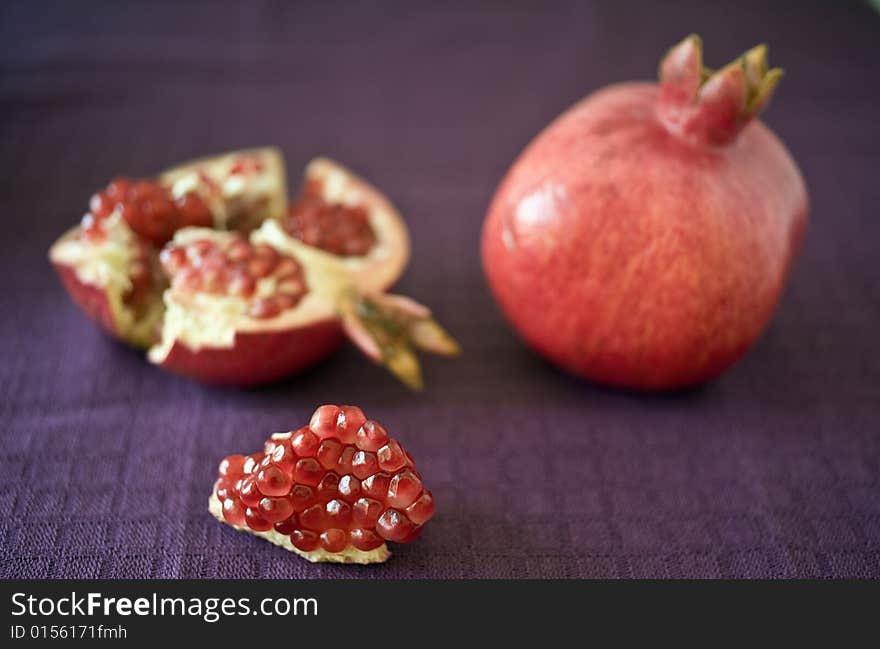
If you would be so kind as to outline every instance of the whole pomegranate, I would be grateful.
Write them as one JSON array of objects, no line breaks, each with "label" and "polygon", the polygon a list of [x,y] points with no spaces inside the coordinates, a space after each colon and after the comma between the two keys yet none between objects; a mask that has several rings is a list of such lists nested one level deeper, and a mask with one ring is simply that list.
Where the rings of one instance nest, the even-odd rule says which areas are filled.
[{"label": "whole pomegranate", "polygon": [[572,372],[598,382],[635,389],[672,389],[695,385],[716,377],[745,353],[768,322],[805,229],[809,203],[802,175],[781,141],[755,117],[768,100],[782,75],[781,70],[767,68],[765,46],[756,47],[717,72],[703,68],[700,38],[691,35],[669,51],[660,64],[659,83],[625,83],[611,86],[586,97],[558,118],[525,149],[497,190],[484,225],[481,255],[490,286],[504,313],[522,337],[542,355]]}]

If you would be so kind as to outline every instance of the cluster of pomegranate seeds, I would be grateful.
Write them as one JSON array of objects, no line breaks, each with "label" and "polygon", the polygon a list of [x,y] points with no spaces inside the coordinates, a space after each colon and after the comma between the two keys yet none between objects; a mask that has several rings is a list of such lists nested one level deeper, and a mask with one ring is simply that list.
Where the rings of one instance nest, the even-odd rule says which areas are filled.
[{"label": "cluster of pomegranate seeds", "polygon": [[106,189],[93,195],[90,201],[90,211],[83,217],[81,225],[83,235],[90,240],[100,240],[106,235],[102,223],[117,209],[133,231],[156,246],[161,246],[173,237],[175,231],[186,226],[212,227],[213,223],[212,214],[202,199],[193,191],[175,199],[166,188],[153,181],[120,177],[113,180]]},{"label": "cluster of pomegranate seeds", "polygon": [[223,516],[227,522],[259,532],[273,530],[289,537],[297,549],[307,552],[320,548],[336,554],[351,546],[365,552],[377,548],[385,541],[408,542],[418,537],[424,524],[434,515],[435,505],[431,493],[425,489],[411,457],[377,422],[366,419],[361,409],[353,406],[324,405],[316,410],[309,425],[286,435],[275,435],[266,442],[264,451],[249,456],[231,455],[221,462],[214,492],[222,504]]},{"label": "cluster of pomegranate seeds", "polygon": [[[297,305],[307,291],[302,267],[294,258],[282,255],[273,248],[265,244],[253,245],[239,234],[222,242],[209,239],[199,239],[183,245],[170,245],[161,251],[160,260],[166,272],[172,279],[172,288],[223,295],[239,296],[247,300],[247,315],[256,318],[271,318]],[[257,296],[257,281],[271,277],[274,281],[274,290],[269,296]]]},{"label": "cluster of pomegranate seeds", "polygon": [[306,184],[300,197],[289,207],[288,212],[282,223],[283,229],[291,236],[310,246],[314,246],[340,256],[362,256],[368,253],[376,243],[376,237],[369,221],[367,210],[361,206],[350,206],[325,201],[322,196],[320,183],[311,181]]}]

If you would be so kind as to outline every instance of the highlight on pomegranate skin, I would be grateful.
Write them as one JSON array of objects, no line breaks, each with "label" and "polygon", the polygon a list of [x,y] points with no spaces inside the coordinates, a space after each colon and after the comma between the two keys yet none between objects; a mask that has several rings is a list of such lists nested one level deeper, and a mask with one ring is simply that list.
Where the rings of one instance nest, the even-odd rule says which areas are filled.
[{"label": "highlight on pomegranate skin", "polygon": [[308,426],[270,436],[261,451],[248,455],[230,455],[221,461],[208,509],[219,520],[241,530],[260,536],[313,562],[366,563],[384,562],[391,556],[385,541],[403,543],[415,540],[436,511],[433,496],[425,487],[412,458],[380,423],[367,419],[362,410],[355,406],[323,405],[315,411]]}]

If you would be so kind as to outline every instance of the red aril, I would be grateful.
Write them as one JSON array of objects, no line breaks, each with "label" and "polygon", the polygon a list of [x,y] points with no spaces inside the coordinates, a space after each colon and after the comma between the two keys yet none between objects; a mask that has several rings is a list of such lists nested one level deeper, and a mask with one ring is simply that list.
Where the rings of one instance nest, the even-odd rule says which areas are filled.
[{"label": "red aril", "polygon": [[660,83],[624,83],[604,88],[574,105],[537,136],[510,169],[492,201],[483,230],[482,257],[487,279],[501,308],[518,333],[541,354],[571,372],[604,383],[638,389],[673,389],[698,384],[719,375],[745,353],[763,330],[780,295],[806,225],[808,206],[806,188],[797,166],[780,140],[756,117],[770,97],[782,73],[767,68],[765,47],[757,47],[716,72],[702,67],[700,39],[689,37],[669,52],[660,65]]},{"label": "red aril", "polygon": [[93,195],[90,201],[90,212],[85,215],[81,224],[83,237],[99,241],[107,236],[105,228],[111,215],[118,213],[135,233],[153,245],[160,246],[167,242],[178,229],[189,226],[209,227],[213,225],[213,215],[204,202],[194,191],[175,198],[169,189],[152,180],[137,180],[121,177],[113,180],[106,189]]},{"label": "red aril", "polygon": [[370,223],[367,210],[361,205],[348,205],[330,202],[324,198],[322,185],[318,180],[308,180],[298,200],[290,205],[287,215],[281,221],[283,228],[288,235],[306,244],[342,257],[361,257],[368,254],[376,243],[376,235]]},{"label": "red aril", "polygon": [[[371,563],[385,561],[390,555],[384,541],[407,542],[415,539],[434,512],[433,497],[409,462],[402,464],[400,470],[388,473],[378,469],[378,462],[354,458],[376,456],[373,452],[361,447],[358,439],[369,439],[347,431],[346,427],[341,426],[329,432],[321,444],[333,448],[331,456],[337,458],[326,467],[310,455],[299,458],[296,463],[283,468],[272,461],[278,449],[304,448],[308,453],[314,453],[314,444],[293,444],[293,438],[314,435],[308,427],[271,436],[264,446],[268,454],[232,455],[221,461],[216,482],[209,503],[210,512],[219,520],[258,535],[314,561],[333,561],[347,563]],[[321,406],[312,418],[312,422],[323,422],[324,415],[346,413],[346,421],[355,422],[363,419],[359,429],[368,423],[361,410],[352,406]],[[240,489],[229,489],[229,481],[241,475]],[[387,438],[387,443],[408,457],[399,442]],[[353,442],[342,442],[342,436],[353,437]],[[362,482],[355,472],[356,467],[364,478]]]}]

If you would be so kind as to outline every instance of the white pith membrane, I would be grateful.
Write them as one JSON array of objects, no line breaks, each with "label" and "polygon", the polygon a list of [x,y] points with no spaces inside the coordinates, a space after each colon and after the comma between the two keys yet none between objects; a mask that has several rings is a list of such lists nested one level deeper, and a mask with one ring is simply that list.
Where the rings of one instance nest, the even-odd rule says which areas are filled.
[{"label": "white pith membrane", "polygon": [[[234,348],[236,333],[280,331],[302,327],[323,320],[336,318],[335,297],[350,284],[337,273],[328,273],[301,263],[308,291],[294,307],[282,311],[276,316],[269,318],[253,318],[246,313],[250,299],[271,296],[275,289],[275,279],[271,276],[258,280],[255,293],[251,298],[169,288],[164,294],[165,315],[159,343],[149,350],[148,357],[152,362],[161,363],[177,341],[196,351],[202,347],[220,348]],[[183,228],[175,234],[172,244],[182,246],[198,240],[211,240],[222,246],[242,235],[205,228]],[[251,242],[256,242],[253,232]]]},{"label": "white pith membrane", "polygon": [[[392,555],[385,542],[374,550],[364,551],[349,545],[343,551],[336,553],[330,552],[323,548],[317,548],[311,551],[303,551],[294,546],[289,535],[282,534],[273,529],[265,532],[252,530],[246,526],[232,525],[223,515],[221,502],[213,490],[209,499],[209,512],[219,521],[237,530],[247,532],[267,540],[272,543],[297,554],[313,563],[326,562],[364,564],[381,563],[386,561]],[[271,437],[274,441],[291,437],[290,432],[273,434]]]},{"label": "white pith membrane", "polygon": [[150,301],[142,313],[136,314],[134,309],[125,303],[123,297],[133,288],[129,272],[130,265],[135,259],[136,235],[117,211],[108,216],[101,225],[106,235],[103,239],[95,241],[78,237],[79,228],[72,229],[53,245],[49,255],[52,262],[73,268],[78,281],[103,291],[106,296],[118,334],[130,343],[140,347],[146,347],[153,342],[155,328],[162,316],[163,308],[158,296]]},{"label": "white pith membrane", "polygon": [[273,529],[265,532],[256,531],[244,526],[234,525],[225,520],[222,511],[222,504],[213,492],[209,500],[209,512],[219,521],[239,531],[243,531],[265,539],[272,543],[297,554],[313,563],[326,562],[357,564],[369,564],[385,562],[392,555],[385,543],[375,549],[368,551],[360,550],[350,545],[341,552],[333,553],[321,548],[306,552],[299,549],[294,546],[289,536],[281,534]]},{"label": "white pith membrane", "polygon": [[[265,218],[278,218],[285,212],[287,205],[286,172],[282,155],[276,148],[267,147],[257,149],[243,150],[186,162],[160,174],[158,179],[161,184],[169,189],[175,199],[193,190],[206,202],[214,217],[214,227],[221,230],[229,229],[231,219],[247,211],[255,226]],[[233,173],[237,166],[240,172]]]},{"label": "white pith membrane", "polygon": [[268,243],[281,252],[285,252],[300,259],[307,265],[339,269],[345,273],[361,292],[381,291],[390,287],[402,273],[409,259],[409,235],[402,217],[390,202],[374,187],[343,166],[327,158],[316,158],[307,165],[304,176],[305,182],[318,181],[322,189],[321,196],[326,203],[366,208],[368,220],[376,239],[375,244],[365,256],[340,256],[306,244],[287,234],[275,220],[267,219],[255,234],[254,243]]}]

